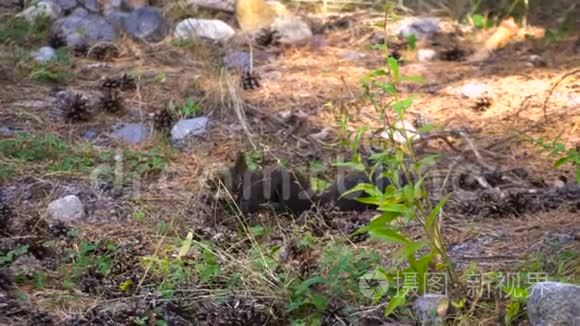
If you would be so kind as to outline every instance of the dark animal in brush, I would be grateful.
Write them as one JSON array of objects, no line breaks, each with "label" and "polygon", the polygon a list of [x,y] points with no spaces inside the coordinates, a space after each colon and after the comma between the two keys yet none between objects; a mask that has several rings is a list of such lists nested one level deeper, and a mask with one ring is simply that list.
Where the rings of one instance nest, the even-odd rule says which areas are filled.
[{"label": "dark animal in brush", "polygon": [[254,213],[268,206],[277,211],[288,212],[298,216],[308,210],[315,210],[319,208],[332,207],[341,211],[364,211],[375,206],[359,202],[356,198],[365,197],[361,191],[346,193],[351,189],[360,184],[374,183],[382,192],[389,184],[389,180],[381,176],[380,169],[370,177],[365,172],[351,172],[339,177],[324,193],[318,194],[311,188],[307,178],[290,170],[280,167],[259,169],[254,171],[250,170],[246,164],[245,158],[242,152],[238,158],[235,165],[223,179],[228,189],[235,196],[236,202],[242,212],[247,213]]}]

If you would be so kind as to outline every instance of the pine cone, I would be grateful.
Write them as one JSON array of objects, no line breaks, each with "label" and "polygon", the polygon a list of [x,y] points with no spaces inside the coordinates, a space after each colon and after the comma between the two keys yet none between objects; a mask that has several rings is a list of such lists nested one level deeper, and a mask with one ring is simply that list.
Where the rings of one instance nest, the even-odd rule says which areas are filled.
[{"label": "pine cone", "polygon": [[167,108],[164,108],[155,113],[155,114],[153,118],[154,124],[155,129],[161,132],[164,132],[169,130],[172,126],[175,119],[173,115]]},{"label": "pine cone", "polygon": [[241,84],[243,89],[246,90],[253,90],[261,87],[260,83],[259,82],[259,76],[254,72],[253,74],[250,70],[246,70],[242,75],[241,80]]},{"label": "pine cone", "polygon": [[135,79],[131,76],[127,74],[122,74],[124,75],[118,76],[105,78],[101,84],[101,88],[115,89],[119,89],[124,91],[127,90],[132,90],[136,89],[136,84]]},{"label": "pine cone", "polygon": [[108,113],[118,113],[124,110],[123,100],[119,91],[115,89],[107,89],[104,93],[100,100],[102,110]]},{"label": "pine cone", "polygon": [[80,94],[68,94],[71,96],[66,96],[61,99],[58,104],[59,108],[63,111],[65,121],[70,122],[77,122],[88,121],[90,118],[90,113],[88,109],[88,101]]},{"label": "pine cone", "polygon": [[472,107],[473,110],[480,112],[486,111],[489,107],[490,108],[493,103],[491,98],[487,96],[482,96],[477,99],[475,103]]}]

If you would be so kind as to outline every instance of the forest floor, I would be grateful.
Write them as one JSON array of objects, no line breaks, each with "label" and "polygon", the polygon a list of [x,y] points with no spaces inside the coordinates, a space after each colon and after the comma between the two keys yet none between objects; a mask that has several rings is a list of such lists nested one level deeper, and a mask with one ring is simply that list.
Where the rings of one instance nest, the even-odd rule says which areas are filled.
[{"label": "forest floor", "polygon": [[[378,267],[400,269],[403,264],[393,258],[397,246],[377,239],[352,237],[352,232],[367,222],[376,212],[312,216],[306,222],[267,211],[251,216],[237,215],[211,183],[220,172],[230,167],[240,151],[251,153],[259,164],[283,164],[298,171],[318,170],[318,179],[331,183],[338,155],[350,157],[349,147],[342,144],[364,126],[368,132],[362,142],[369,141],[385,124],[364,95],[360,80],[384,64],[384,52],[372,46],[380,43],[382,30],[357,14],[348,25],[316,36],[311,45],[257,54],[256,72],[261,76],[260,88],[245,91],[239,87],[239,73],[222,67],[223,47],[204,43],[178,44],[170,41],[146,45],[126,39],[117,44],[119,54],[108,62],[70,55],[52,67],[48,82],[41,67],[21,60],[22,53],[36,49],[41,42],[27,38],[25,42],[0,44],[0,186],[7,213],[0,230],[0,307],[7,312],[0,323],[41,325],[53,323],[103,325],[124,324],[147,325],[284,325],[288,324],[371,325],[413,323],[411,305],[404,305],[388,318],[382,315],[386,300],[374,302],[360,293],[359,276]],[[493,189],[471,188],[471,199],[454,198],[443,216],[442,232],[450,257],[461,277],[485,273],[514,273],[520,277],[538,277],[574,283],[580,282],[580,200],[572,166],[553,167],[559,156],[551,156],[532,140],[556,141],[571,149],[580,146],[580,54],[576,35],[557,40],[521,38],[509,43],[480,64],[466,61],[491,32],[472,29],[459,33],[450,21],[451,30],[431,46],[438,51],[454,50],[460,57],[419,62],[415,50],[402,48],[401,75],[423,77],[420,83],[405,82],[399,85],[400,96],[415,98],[406,116],[420,127],[426,120],[439,131],[462,130],[467,138],[446,137],[447,141],[429,140],[426,147],[442,155],[438,172],[453,171],[453,187],[468,175],[483,176]],[[114,126],[121,122],[152,123],[153,114],[169,104],[210,119],[208,131],[181,149],[173,148],[164,132],[156,132],[146,141],[134,146],[122,145],[109,136]],[[122,92],[124,110],[115,114],[95,113],[86,123],[65,123],[52,97],[56,86],[94,95],[103,78],[128,74],[136,79],[136,88]],[[509,312],[516,322],[526,324],[525,310],[505,312],[516,299],[497,292],[489,296],[469,296],[466,289],[455,285],[448,288],[453,305],[448,318],[453,323],[499,324]],[[71,225],[51,224],[47,216],[47,204],[66,195],[77,195],[85,204],[86,218]],[[465,84],[485,88],[487,93],[470,98],[462,95]],[[91,175],[98,168],[116,173],[102,184]],[[422,237],[420,227],[412,223],[406,226],[416,238]]]}]

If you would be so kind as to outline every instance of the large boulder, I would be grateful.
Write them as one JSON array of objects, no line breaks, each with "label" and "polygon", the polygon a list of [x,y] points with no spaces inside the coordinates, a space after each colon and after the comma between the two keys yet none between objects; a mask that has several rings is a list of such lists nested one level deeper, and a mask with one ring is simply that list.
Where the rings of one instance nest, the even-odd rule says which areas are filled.
[{"label": "large boulder", "polygon": [[124,25],[125,32],[134,38],[148,42],[158,42],[164,39],[168,32],[168,25],[165,19],[158,9],[150,7],[143,7],[133,10],[124,20]]},{"label": "large boulder", "polygon": [[576,285],[556,282],[542,282],[534,284],[528,299],[527,308],[530,325],[535,326],[564,325],[580,325],[580,291],[580,286]]},{"label": "large boulder", "polygon": [[85,16],[70,16],[59,19],[55,22],[52,28],[52,33],[58,36],[71,48],[87,48],[95,44],[102,42],[112,42],[117,38],[117,33],[111,24],[102,16],[94,14],[90,14]]},{"label": "large boulder", "polygon": [[224,42],[227,41],[234,36],[235,32],[233,28],[221,20],[205,19],[198,19],[190,18],[184,20],[177,24],[175,31],[175,37],[181,39],[192,39],[199,38],[208,39],[214,41]]}]

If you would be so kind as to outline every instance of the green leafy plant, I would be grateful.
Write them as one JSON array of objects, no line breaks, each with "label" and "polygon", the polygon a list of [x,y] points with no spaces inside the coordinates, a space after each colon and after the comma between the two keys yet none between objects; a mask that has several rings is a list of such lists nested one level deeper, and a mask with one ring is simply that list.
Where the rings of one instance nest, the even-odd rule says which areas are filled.
[{"label": "green leafy plant", "polygon": [[411,34],[406,38],[407,44],[407,49],[411,51],[415,51],[416,49],[417,38],[415,34]]},{"label": "green leafy plant", "polygon": [[50,19],[46,17],[40,17],[32,24],[28,23],[23,17],[10,17],[0,21],[0,43],[5,44],[11,42],[21,45],[28,43],[41,41],[46,38],[46,34],[50,25]]},{"label": "green leafy plant", "polygon": [[536,140],[531,139],[535,144],[539,146],[551,157],[555,157],[554,167],[559,168],[565,165],[569,165],[574,168],[575,172],[575,178],[577,183],[580,183],[580,153],[579,148],[567,148],[565,144],[561,143],[559,137],[550,142],[546,142],[543,137]]},{"label": "green leafy plant", "polygon": [[[381,214],[357,232],[368,232],[372,237],[396,244],[400,249],[395,256],[407,260],[408,266],[403,272],[416,273],[418,282],[417,290],[421,293],[425,290],[425,276],[431,266],[440,269],[446,268],[450,274],[452,270],[440,231],[439,223],[441,211],[446,202],[446,197],[434,205],[425,186],[425,171],[436,162],[436,156],[418,157],[413,148],[414,135],[405,128],[401,128],[405,120],[405,113],[413,104],[413,97],[400,98],[397,91],[397,83],[406,80],[416,80],[401,75],[398,62],[394,57],[387,57],[385,67],[372,71],[363,81],[363,88],[367,98],[385,123],[384,127],[387,137],[388,145],[384,151],[373,154],[370,158],[372,166],[368,167],[357,152],[358,145],[365,129],[358,130],[354,137],[349,137],[354,158],[349,162],[344,162],[343,165],[359,171],[365,171],[372,181],[374,174],[379,173],[389,181],[389,185],[383,190],[374,184],[359,184],[347,193],[363,191],[368,196],[357,199],[363,203],[375,205]],[[419,222],[423,227],[423,239],[414,240],[403,231],[398,225],[411,222]],[[398,307],[406,303],[407,291],[403,291],[392,297],[384,313],[390,314]]]},{"label": "green leafy plant", "polygon": [[195,102],[191,99],[187,99],[185,103],[180,107],[180,114],[185,118],[189,118],[193,117],[198,116],[201,110],[200,105]]},{"label": "green leafy plant", "polygon": [[93,271],[99,275],[106,276],[110,274],[113,264],[113,256],[117,249],[116,245],[112,243],[102,242],[99,241],[95,242],[81,241],[77,249],[73,250],[71,254],[72,258],[72,265],[64,267],[63,271],[65,275],[64,288],[73,288],[78,280],[89,271]]},{"label": "green leafy plant", "polygon": [[4,255],[0,257],[0,267],[8,264],[13,262],[16,258],[25,254],[28,252],[29,246],[27,245],[22,245],[13,250],[9,251]]}]

